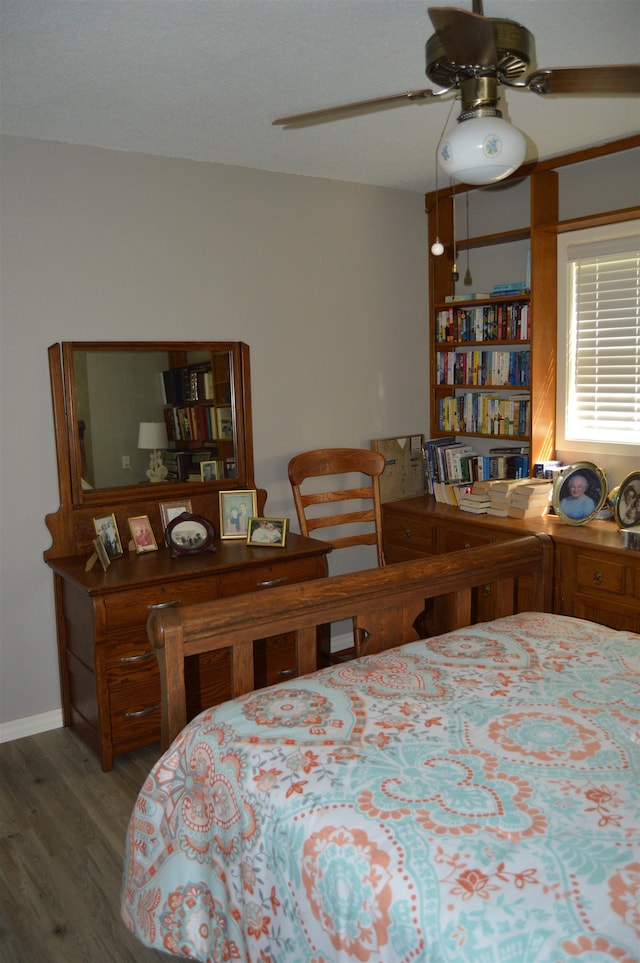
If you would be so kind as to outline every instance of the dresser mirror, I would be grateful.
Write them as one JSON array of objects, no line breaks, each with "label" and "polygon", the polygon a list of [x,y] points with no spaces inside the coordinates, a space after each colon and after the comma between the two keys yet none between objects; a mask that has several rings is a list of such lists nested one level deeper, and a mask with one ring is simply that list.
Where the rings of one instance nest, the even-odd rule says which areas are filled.
[{"label": "dresser mirror", "polygon": [[171,498],[206,489],[253,487],[253,470],[248,347],[239,342],[65,342],[49,348],[61,500],[75,507],[146,497]]}]

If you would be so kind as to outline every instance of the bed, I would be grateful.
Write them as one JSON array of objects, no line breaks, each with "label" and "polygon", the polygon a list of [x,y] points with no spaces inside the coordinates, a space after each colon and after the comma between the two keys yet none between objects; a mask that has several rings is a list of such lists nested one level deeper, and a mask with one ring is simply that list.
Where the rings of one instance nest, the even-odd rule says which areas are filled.
[{"label": "bed", "polygon": [[[184,959],[306,963],[444,961],[483,963],[562,963],[569,960],[632,963],[640,958],[639,722],[640,636],[551,613],[550,554],[544,537],[530,537],[503,545],[270,591],[261,600],[246,596],[159,614],[149,626],[165,676],[165,740],[172,741],[141,789],[129,826],[121,906],[122,919],[143,943]],[[371,643],[371,654],[238,698],[206,711],[174,733],[180,713],[168,674],[190,653],[226,643],[238,650],[233,670],[237,689],[248,687],[249,638],[296,627],[308,651],[310,630],[349,611]],[[410,628],[427,610],[436,621],[458,623],[442,634],[409,642]],[[395,620],[402,644],[392,648]]]}]

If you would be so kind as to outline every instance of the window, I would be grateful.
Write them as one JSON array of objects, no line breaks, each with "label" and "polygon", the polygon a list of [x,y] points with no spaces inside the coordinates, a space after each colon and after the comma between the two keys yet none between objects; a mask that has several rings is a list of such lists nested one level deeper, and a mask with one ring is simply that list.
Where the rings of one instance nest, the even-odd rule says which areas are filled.
[{"label": "window", "polygon": [[559,237],[558,366],[558,447],[578,447],[586,441],[593,450],[594,445],[640,446],[640,221],[635,221],[564,234]]}]

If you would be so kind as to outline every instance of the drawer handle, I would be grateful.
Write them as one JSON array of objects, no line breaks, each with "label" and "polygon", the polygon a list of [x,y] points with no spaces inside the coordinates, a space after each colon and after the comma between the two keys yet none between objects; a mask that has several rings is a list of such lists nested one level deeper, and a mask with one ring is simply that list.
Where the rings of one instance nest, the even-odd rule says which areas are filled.
[{"label": "drawer handle", "polygon": [[288,669],[282,669],[278,671],[277,675],[282,678],[287,678],[295,675],[297,670],[294,668],[290,668]]},{"label": "drawer handle", "polygon": [[139,655],[128,657],[120,657],[120,663],[125,664],[143,662],[155,656],[155,650],[151,650],[141,655]]},{"label": "drawer handle", "polygon": [[257,588],[266,588],[275,586],[287,582],[287,577],[285,576],[275,579],[271,580],[267,580],[257,583]]},{"label": "drawer handle", "polygon": [[465,542],[464,545],[464,549],[469,549],[471,546],[469,542]]},{"label": "drawer handle", "polygon": [[602,583],[602,572],[598,570],[596,570],[593,576],[593,580],[594,584],[599,585]]},{"label": "drawer handle", "polygon": [[179,606],[182,602],[181,598],[174,600],[165,602],[152,604],[148,605],[148,610],[155,610],[166,609],[172,607]]},{"label": "drawer handle", "polygon": [[147,716],[159,711],[161,707],[157,704],[149,708],[137,711],[129,711],[124,713],[125,718],[130,719],[139,718]]},{"label": "drawer handle", "polygon": [[403,537],[406,538],[410,538],[412,535],[412,533],[410,529],[406,528],[403,533]]}]

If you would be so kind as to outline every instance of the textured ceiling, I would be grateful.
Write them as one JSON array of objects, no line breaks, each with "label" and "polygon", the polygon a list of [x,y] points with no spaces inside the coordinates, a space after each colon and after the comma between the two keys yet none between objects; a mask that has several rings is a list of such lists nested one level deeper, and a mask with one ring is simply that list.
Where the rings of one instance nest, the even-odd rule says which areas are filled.
[{"label": "textured ceiling", "polygon": [[[430,85],[425,77],[424,44],[433,31],[425,3],[412,0],[62,0],[0,0],[0,130],[7,134],[364,183],[421,192],[435,188],[435,150],[444,126],[453,124],[458,105],[449,97],[300,129],[284,130],[270,125],[274,117]],[[640,62],[640,1],[632,0],[484,0],[484,14],[521,21],[535,36],[535,67]],[[540,159],[633,133],[640,129],[639,97],[541,97],[529,92],[506,90],[504,114],[528,136],[528,159]]]}]

